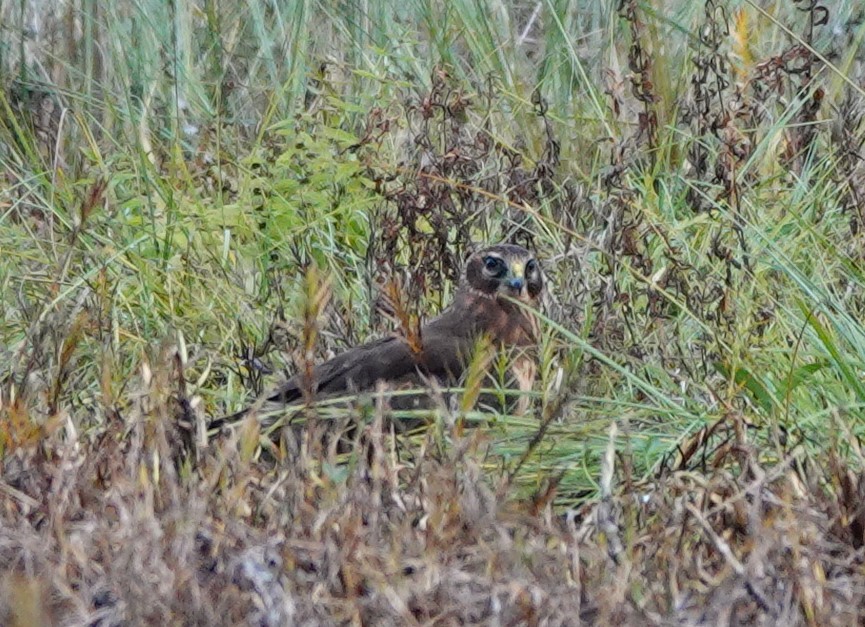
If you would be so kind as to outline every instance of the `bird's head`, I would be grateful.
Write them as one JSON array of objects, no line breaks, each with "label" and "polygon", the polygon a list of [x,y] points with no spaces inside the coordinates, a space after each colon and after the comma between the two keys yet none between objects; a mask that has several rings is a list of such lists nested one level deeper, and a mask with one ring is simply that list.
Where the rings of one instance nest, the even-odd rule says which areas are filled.
[{"label": "bird's head", "polygon": [[543,279],[539,265],[533,254],[521,246],[510,244],[498,244],[480,250],[472,254],[467,260],[462,281],[471,289],[489,296],[506,295],[527,302],[534,301],[540,294],[543,288]]}]

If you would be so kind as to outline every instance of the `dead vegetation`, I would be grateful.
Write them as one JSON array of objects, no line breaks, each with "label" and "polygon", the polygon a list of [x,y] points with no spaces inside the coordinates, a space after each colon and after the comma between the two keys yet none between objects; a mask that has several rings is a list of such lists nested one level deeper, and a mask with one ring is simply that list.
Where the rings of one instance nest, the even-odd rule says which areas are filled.
[{"label": "dead vegetation", "polygon": [[[481,469],[489,445],[481,431],[471,431],[442,449],[431,435],[408,451],[394,449],[378,411],[366,427],[346,465],[308,440],[294,443],[280,459],[252,460],[248,430],[233,438],[185,449],[168,388],[177,382],[145,370],[129,392],[137,400],[122,421],[96,438],[80,438],[68,417],[34,446],[18,448],[3,459],[0,559],[4,565],[2,617],[6,625],[66,624],[87,625],[158,624],[530,624],[799,624],[844,625],[860,623],[864,614],[862,478],[833,456],[821,467],[797,452],[767,468],[759,463],[760,452],[740,437],[708,457],[705,472],[674,470],[649,482],[616,484],[615,442],[612,438],[601,472],[602,496],[572,511],[554,509],[555,481],[547,480],[529,499],[508,498],[505,478]],[[168,352],[152,370],[170,373],[175,356]]]},{"label": "dead vegetation", "polygon": [[[492,45],[481,55],[476,23],[435,32],[431,12],[413,62],[429,71],[408,81],[396,69],[404,51],[388,47],[387,70],[354,67],[340,37],[369,16],[334,27],[335,16],[292,15],[290,45],[318,27],[304,59],[315,71],[257,62],[273,51],[263,29],[279,3],[246,22],[203,2],[204,63],[213,74],[197,95],[212,105],[206,113],[176,101],[177,87],[137,77],[110,90],[112,56],[68,41],[83,78],[61,66],[51,38],[49,73],[32,81],[40,51],[33,41],[0,99],[0,339],[0,625],[581,625],[850,625],[865,622],[865,483],[862,435],[865,275],[862,270],[862,173],[861,10],[800,0],[770,16],[762,4],[706,1],[692,14],[659,19],[637,1],[618,1],[611,62],[579,71],[608,41],[588,10],[577,15],[589,33],[564,60],[552,26],[575,17],[525,2],[511,2],[527,57],[512,57],[514,74],[531,58],[548,74],[532,88],[492,72],[466,74],[465,67],[509,54],[509,46]],[[268,433],[251,418],[232,431],[207,435],[211,419],[248,404],[282,371],[295,372],[377,333],[399,328],[407,334],[448,302],[457,268],[473,245],[502,238],[537,249],[547,278],[539,384],[530,418],[440,409],[420,432],[392,433],[394,415],[376,395],[353,398],[347,408],[303,407],[307,428]],[[347,451],[321,435],[355,425]],[[567,66],[572,91],[557,97],[554,78]],[[70,3],[56,24],[82,25]],[[237,21],[245,37],[233,40],[221,28]],[[279,77],[272,86],[254,82],[270,71]],[[663,38],[675,38],[689,54],[673,51]]]}]

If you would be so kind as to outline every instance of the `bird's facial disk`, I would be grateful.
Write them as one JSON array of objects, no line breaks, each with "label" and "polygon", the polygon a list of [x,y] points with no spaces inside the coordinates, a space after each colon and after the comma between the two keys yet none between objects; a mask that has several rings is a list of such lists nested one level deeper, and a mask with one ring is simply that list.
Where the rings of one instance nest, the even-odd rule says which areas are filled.
[{"label": "bird's facial disk", "polygon": [[523,300],[528,300],[537,296],[542,288],[542,281],[539,266],[532,256],[526,250],[524,255],[516,255],[504,256],[489,250],[481,259],[484,282],[490,291],[500,293]]}]

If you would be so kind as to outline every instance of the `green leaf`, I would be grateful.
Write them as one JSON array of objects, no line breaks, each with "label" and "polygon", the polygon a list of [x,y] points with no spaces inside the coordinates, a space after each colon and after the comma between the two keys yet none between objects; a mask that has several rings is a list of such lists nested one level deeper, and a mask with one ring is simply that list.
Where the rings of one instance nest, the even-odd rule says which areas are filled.
[{"label": "green leaf", "polygon": [[[740,367],[736,369],[732,376],[736,384],[749,391],[754,399],[763,411],[768,414],[772,413],[773,409],[779,406],[777,402],[761,378],[745,368]],[[717,371],[727,378],[731,378],[731,374],[730,369],[724,364],[716,361],[715,366]]]},{"label": "green leaf", "polygon": [[793,390],[801,384],[809,380],[811,375],[825,368],[830,365],[829,360],[822,360],[820,361],[794,368],[785,383],[786,385],[784,390],[785,394]]},{"label": "green leaf", "polygon": [[811,313],[803,303],[800,303],[800,307],[807,316],[807,322],[815,332],[824,348],[828,352],[850,389],[854,390],[860,402],[865,402],[865,388],[854,370],[854,368],[842,354],[840,349],[834,340],[828,328],[824,326],[815,313]]},{"label": "green leaf", "polygon": [[322,136],[345,145],[353,145],[359,143],[359,138],[352,133],[336,128],[326,127],[322,129]]}]

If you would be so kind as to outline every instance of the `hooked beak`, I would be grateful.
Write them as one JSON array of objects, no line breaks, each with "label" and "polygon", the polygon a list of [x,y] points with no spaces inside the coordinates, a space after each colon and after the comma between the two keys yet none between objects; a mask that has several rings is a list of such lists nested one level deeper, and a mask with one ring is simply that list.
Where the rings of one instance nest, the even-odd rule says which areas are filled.
[{"label": "hooked beak", "polygon": [[514,263],[511,268],[511,273],[505,282],[508,287],[515,291],[521,291],[525,284],[524,271],[524,266],[520,263]]}]

